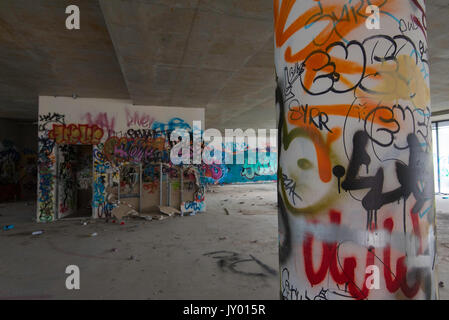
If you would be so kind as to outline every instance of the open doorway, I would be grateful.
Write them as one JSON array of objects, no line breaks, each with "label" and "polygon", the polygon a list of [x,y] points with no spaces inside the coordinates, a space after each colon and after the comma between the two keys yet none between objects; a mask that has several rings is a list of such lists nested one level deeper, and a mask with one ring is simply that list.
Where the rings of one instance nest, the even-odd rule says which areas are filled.
[{"label": "open doorway", "polygon": [[59,152],[58,157],[58,215],[59,219],[68,218],[92,217],[92,172],[93,150],[91,145],[60,145],[58,148]]}]

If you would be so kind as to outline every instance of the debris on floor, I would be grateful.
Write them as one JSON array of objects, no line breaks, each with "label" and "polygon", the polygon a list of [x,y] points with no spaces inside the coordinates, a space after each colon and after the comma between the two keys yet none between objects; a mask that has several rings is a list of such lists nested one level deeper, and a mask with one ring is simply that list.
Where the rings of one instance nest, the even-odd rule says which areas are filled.
[{"label": "debris on floor", "polygon": [[178,209],[171,207],[163,206],[159,206],[159,209],[161,213],[171,217],[172,216],[176,214],[179,215],[181,215],[181,211],[178,210]]},{"label": "debris on floor", "polygon": [[36,231],[32,232],[32,235],[38,235],[43,234],[43,231],[39,230],[40,231]]},{"label": "debris on floor", "polygon": [[163,220],[167,218],[167,216],[161,214],[155,213],[153,214],[149,214],[150,217],[151,215],[152,220]]},{"label": "debris on floor", "polygon": [[140,219],[144,220],[149,221],[153,220],[152,216],[148,214],[138,214],[140,215],[136,215],[130,216],[133,218]]},{"label": "debris on floor", "polygon": [[125,216],[134,215],[138,215],[138,213],[131,205],[123,201],[119,203],[118,204],[112,211],[112,215],[118,219],[120,220],[124,218]]},{"label": "debris on floor", "polygon": [[10,230],[14,228],[14,225],[5,225],[3,228],[4,231],[6,231]]},{"label": "debris on floor", "polygon": [[444,282],[442,281],[439,282],[439,287],[442,288],[444,287]]},{"label": "debris on floor", "polygon": [[226,214],[226,215],[230,215],[230,213],[228,209],[226,208],[224,208],[224,210]]},{"label": "debris on floor", "polygon": [[89,236],[94,237],[98,235],[99,234],[95,232],[93,233]]}]

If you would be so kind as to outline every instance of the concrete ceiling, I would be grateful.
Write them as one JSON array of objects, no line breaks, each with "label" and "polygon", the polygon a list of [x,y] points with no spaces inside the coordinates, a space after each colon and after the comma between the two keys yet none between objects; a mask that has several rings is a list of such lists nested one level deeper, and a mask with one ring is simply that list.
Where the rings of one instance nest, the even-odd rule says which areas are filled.
[{"label": "concrete ceiling", "polygon": [[449,2],[446,0],[432,0],[426,2],[427,12],[428,38],[431,60],[430,76],[431,82],[431,100],[432,111],[437,114],[445,113],[449,115],[449,27]]},{"label": "concrete ceiling", "polygon": [[274,125],[274,89],[272,0],[233,0],[229,1],[205,0],[138,1],[132,0],[99,0],[117,53],[131,98],[135,104],[192,107],[206,107],[206,126],[222,129],[225,125],[236,127],[247,127],[254,123],[254,113],[263,108],[269,111],[259,115],[259,126]]},{"label": "concrete ceiling", "polygon": [[[78,1],[32,0],[0,0],[0,117],[37,120],[38,95],[47,95],[70,96],[74,93],[84,97],[130,98],[98,2],[89,0]],[[72,3],[80,6],[83,25],[80,32],[70,31],[65,28],[65,8]]]},{"label": "concrete ceiling", "polygon": [[[37,95],[71,96],[75,92],[79,97],[117,98],[132,99],[135,105],[206,107],[206,127],[224,128],[275,127],[272,0],[8,0],[0,0],[0,117],[33,120],[37,117]],[[432,59],[431,72],[432,107],[437,113],[449,109],[449,24],[447,20],[449,5],[446,0],[427,1],[429,32],[429,45]],[[81,30],[65,30],[65,7],[71,4],[79,5],[81,12]]]}]

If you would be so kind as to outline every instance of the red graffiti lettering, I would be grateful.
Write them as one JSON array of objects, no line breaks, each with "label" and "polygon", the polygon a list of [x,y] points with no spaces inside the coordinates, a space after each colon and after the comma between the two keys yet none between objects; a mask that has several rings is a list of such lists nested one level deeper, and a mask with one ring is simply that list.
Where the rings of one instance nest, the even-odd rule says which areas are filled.
[{"label": "red graffiti lettering", "polygon": [[[366,281],[370,274],[365,274],[363,285],[357,284],[355,277],[355,270],[357,266],[357,258],[354,256],[342,258],[338,256],[339,244],[336,242],[330,243],[326,242],[322,242],[322,254],[321,261],[317,269],[313,262],[313,245],[314,237],[308,233],[303,244],[303,248],[305,272],[311,286],[317,285],[323,282],[328,274],[332,277],[336,284],[341,285],[347,285],[348,291],[352,297],[359,300],[365,299],[369,296],[370,290],[366,285]],[[407,273],[407,268],[405,264],[405,255],[398,258],[396,264],[396,271],[393,273],[391,269],[391,248],[388,246],[383,249],[383,257],[384,275],[387,288],[389,292],[393,293],[401,289],[405,296],[412,299],[419,291],[421,280],[419,273],[414,284],[409,286],[406,279]],[[375,264],[375,251],[373,247],[366,250],[366,258],[365,267]],[[331,224],[340,225],[341,221],[341,213],[332,209],[329,213]],[[414,232],[421,240],[419,228],[419,223],[417,215],[412,214],[412,220]],[[384,221],[384,228],[391,233],[393,229],[393,220],[389,218]],[[420,242],[420,254],[422,250],[422,242]],[[317,223],[317,221],[312,221],[312,223]]]},{"label": "red graffiti lettering", "polygon": [[49,133],[49,138],[53,140],[59,144],[99,144],[104,134],[103,129],[94,124],[93,126],[87,125],[74,124],[64,125],[60,125],[54,124],[52,129]]},{"label": "red graffiti lettering", "polygon": [[115,128],[115,118],[114,116],[110,117],[107,116],[109,115],[105,112],[101,112],[103,113],[99,113],[95,116],[94,117],[91,113],[87,113],[81,118],[90,126],[96,125],[104,130],[108,132],[108,136],[110,136],[114,134]]}]

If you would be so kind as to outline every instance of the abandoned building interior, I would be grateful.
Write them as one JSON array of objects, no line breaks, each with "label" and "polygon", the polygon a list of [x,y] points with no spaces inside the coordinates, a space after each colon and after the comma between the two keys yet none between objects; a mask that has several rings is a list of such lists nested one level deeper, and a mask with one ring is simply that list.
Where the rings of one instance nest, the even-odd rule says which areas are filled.
[{"label": "abandoned building interior", "polygon": [[[449,3],[445,0],[314,1],[303,0],[0,0],[0,299],[285,299],[290,300],[449,299],[449,132],[449,21]],[[80,287],[73,291],[66,286],[67,266],[78,266],[81,277]],[[373,288],[367,286],[367,269],[380,276]],[[365,8],[379,17],[370,26]]]}]

